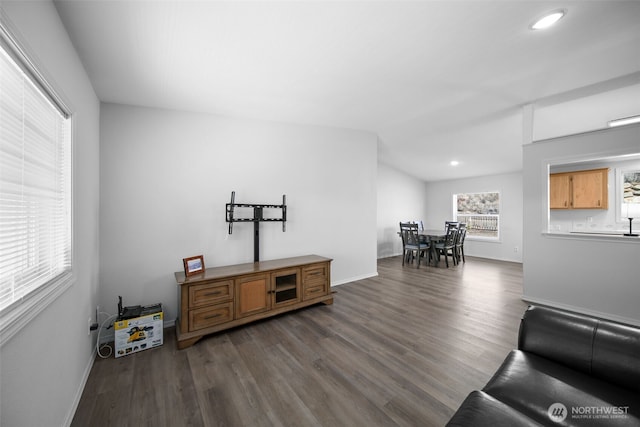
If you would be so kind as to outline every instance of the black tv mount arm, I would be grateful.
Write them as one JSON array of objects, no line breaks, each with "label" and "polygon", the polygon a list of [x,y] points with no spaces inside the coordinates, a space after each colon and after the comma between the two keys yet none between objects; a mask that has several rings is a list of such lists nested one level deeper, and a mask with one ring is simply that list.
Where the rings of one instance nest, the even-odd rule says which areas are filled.
[{"label": "black tv mount arm", "polygon": [[[231,202],[226,204],[226,220],[229,224],[229,234],[232,234],[233,227],[233,223],[238,222],[253,222],[254,226],[254,262],[259,262],[259,222],[282,222],[282,231],[286,232],[286,195],[283,196],[281,205],[269,204],[239,203],[235,203],[235,191],[231,191]],[[253,208],[253,218],[236,218],[234,215],[234,210],[236,207],[247,208]],[[281,218],[264,218],[263,213],[263,209],[281,209]]]}]

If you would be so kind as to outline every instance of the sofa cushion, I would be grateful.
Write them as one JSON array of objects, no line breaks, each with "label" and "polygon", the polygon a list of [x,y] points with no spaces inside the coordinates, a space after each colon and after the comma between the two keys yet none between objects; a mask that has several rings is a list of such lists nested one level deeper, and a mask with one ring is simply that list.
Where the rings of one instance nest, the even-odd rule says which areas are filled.
[{"label": "sofa cushion", "polygon": [[481,391],[474,391],[469,394],[455,414],[446,425],[448,427],[467,427],[471,426],[478,427],[519,427],[542,426],[519,412]]},{"label": "sofa cushion", "polygon": [[549,424],[551,419],[549,413],[553,404],[562,404],[566,410],[566,419],[558,425],[589,425],[589,421],[598,425],[614,420],[616,426],[640,426],[640,393],[598,379],[536,355],[514,349],[508,356],[499,369],[485,387],[483,391],[510,407],[543,424]]},{"label": "sofa cushion", "polygon": [[594,339],[592,367],[592,374],[606,381],[621,385],[640,393],[640,332],[638,328],[610,322],[602,321],[598,326]]}]

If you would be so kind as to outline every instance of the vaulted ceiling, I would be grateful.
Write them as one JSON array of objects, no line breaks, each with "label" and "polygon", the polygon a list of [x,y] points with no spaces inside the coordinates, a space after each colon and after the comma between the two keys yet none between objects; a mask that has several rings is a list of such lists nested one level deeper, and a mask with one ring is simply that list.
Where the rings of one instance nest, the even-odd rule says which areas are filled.
[{"label": "vaulted ceiling", "polygon": [[[519,171],[522,164],[522,105],[581,90],[640,73],[640,1],[311,1],[146,1],[54,0],[57,9],[99,97],[104,102],[212,113],[228,116],[366,130],[378,134],[380,160],[427,181]],[[569,12],[557,25],[545,31],[530,31],[531,22],[545,12],[562,7]],[[448,163],[455,159],[461,164],[453,169]]]}]

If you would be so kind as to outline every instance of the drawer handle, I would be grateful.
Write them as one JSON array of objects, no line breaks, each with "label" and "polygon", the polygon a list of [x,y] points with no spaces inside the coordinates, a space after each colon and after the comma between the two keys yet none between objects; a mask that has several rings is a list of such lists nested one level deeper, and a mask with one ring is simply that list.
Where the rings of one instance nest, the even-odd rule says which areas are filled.
[{"label": "drawer handle", "polygon": [[314,293],[322,291],[322,289],[320,288],[314,288],[316,289],[312,289],[307,292],[309,293]]},{"label": "drawer handle", "polygon": [[206,316],[205,315],[204,320],[207,320],[215,318],[222,316],[222,314],[221,313],[217,313],[217,314]]},{"label": "drawer handle", "polygon": [[212,296],[219,295],[223,292],[219,290],[218,291],[210,292],[204,294],[204,296]]},{"label": "drawer handle", "polygon": [[307,275],[312,276],[323,274],[322,273],[322,271],[314,271],[316,272],[311,272]]}]

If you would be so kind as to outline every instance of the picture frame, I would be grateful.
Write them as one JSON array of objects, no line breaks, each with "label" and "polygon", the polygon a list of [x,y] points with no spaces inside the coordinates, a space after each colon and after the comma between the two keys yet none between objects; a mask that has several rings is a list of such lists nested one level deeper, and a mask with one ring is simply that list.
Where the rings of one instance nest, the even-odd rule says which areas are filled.
[{"label": "picture frame", "polygon": [[189,257],[183,259],[184,271],[187,277],[203,273],[205,270],[204,258],[202,254],[197,256]]}]

